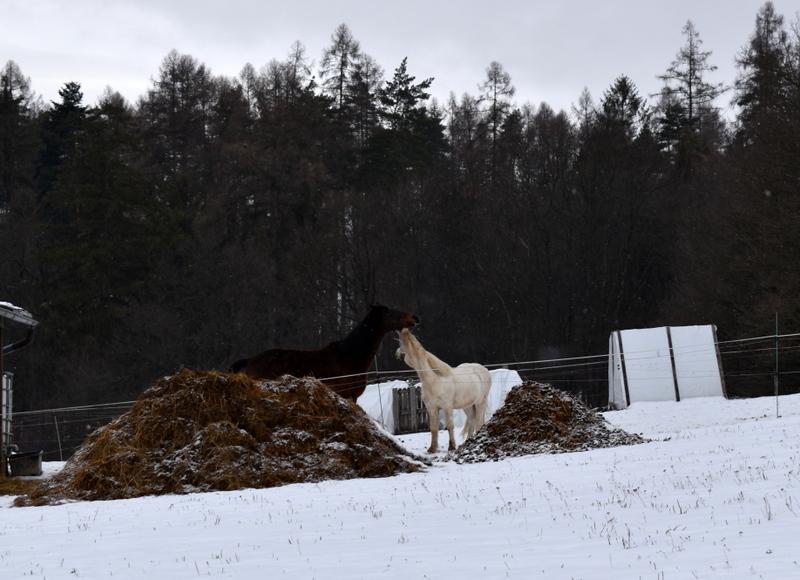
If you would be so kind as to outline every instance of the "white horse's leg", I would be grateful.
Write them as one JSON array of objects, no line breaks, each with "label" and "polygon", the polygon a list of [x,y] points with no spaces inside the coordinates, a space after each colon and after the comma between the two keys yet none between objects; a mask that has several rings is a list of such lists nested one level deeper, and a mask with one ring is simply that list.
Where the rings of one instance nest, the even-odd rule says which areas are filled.
[{"label": "white horse's leg", "polygon": [[438,431],[439,409],[436,407],[429,407],[427,409],[429,416],[429,422],[431,434],[431,443],[427,453],[435,453],[438,448]]},{"label": "white horse's leg", "polygon": [[453,408],[446,408],[445,410],[446,426],[448,431],[449,437],[449,444],[448,448],[451,452],[456,449],[456,443],[454,433]]}]

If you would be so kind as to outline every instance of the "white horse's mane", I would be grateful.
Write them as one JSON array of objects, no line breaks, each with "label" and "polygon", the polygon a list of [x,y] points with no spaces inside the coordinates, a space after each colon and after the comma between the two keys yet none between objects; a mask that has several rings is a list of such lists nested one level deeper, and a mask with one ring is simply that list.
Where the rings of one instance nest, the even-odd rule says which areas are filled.
[{"label": "white horse's mane", "polygon": [[429,367],[437,374],[441,376],[447,376],[452,375],[453,370],[451,366],[443,361],[433,354],[424,350]]}]

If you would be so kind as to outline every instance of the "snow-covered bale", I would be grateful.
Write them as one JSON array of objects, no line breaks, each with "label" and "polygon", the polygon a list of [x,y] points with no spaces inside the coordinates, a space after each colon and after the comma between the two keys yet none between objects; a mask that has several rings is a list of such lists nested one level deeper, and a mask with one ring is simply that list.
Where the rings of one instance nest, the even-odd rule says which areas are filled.
[{"label": "snow-covered bale", "polygon": [[512,388],[505,397],[505,402],[477,434],[466,441],[454,454],[454,459],[459,463],[490,461],[510,457],[534,454],[550,454],[638,444],[647,441],[641,437],[610,426],[603,416],[591,410],[581,402],[567,394],[547,385],[527,381]]},{"label": "snow-covered bale", "polygon": [[368,385],[363,395],[359,397],[358,404],[367,414],[380,424],[389,433],[394,433],[395,429],[394,421],[393,402],[393,393],[394,389],[409,387],[408,382],[396,380],[380,383],[374,383]]},{"label": "snow-covered bale", "polygon": [[338,396],[317,380],[286,377],[275,381],[255,381],[243,375],[185,371],[161,380],[144,392],[129,412],[90,435],[58,474],[16,501],[16,505],[44,505],[73,500],[104,500],[156,495],[271,487],[300,482],[387,476],[422,470],[425,465],[384,433],[357,405]]}]

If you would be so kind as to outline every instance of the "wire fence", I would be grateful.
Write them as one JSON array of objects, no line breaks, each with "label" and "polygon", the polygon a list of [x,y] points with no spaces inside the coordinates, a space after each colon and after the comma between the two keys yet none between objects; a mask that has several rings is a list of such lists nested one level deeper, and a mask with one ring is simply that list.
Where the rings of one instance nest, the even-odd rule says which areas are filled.
[{"label": "wire fence", "polygon": [[43,461],[65,461],[85,440],[88,435],[129,410],[134,402],[115,403],[13,413],[12,444],[20,451],[34,451],[43,450]]},{"label": "wire fence", "polygon": [[[750,338],[717,343],[729,398],[745,398],[800,393],[800,333]],[[89,434],[129,410],[134,401],[13,413],[12,442],[20,451],[43,451],[43,461],[64,461],[83,443]],[[577,398],[591,408],[604,410],[608,403],[608,354],[590,356],[486,365],[489,369],[504,368],[517,371],[523,379],[548,384]],[[370,375],[370,383],[415,379],[414,370],[403,371],[375,372]]]}]

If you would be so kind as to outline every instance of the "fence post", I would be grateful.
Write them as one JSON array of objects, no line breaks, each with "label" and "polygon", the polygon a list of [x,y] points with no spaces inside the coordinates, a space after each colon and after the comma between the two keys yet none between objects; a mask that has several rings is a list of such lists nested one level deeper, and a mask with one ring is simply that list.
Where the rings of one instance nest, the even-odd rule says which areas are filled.
[{"label": "fence post", "polygon": [[53,419],[54,419],[55,428],[56,432],[57,440],[59,449],[59,453],[60,461],[63,461],[63,451],[61,442],[60,433],[57,421],[57,417],[54,415]]},{"label": "fence post", "polygon": [[397,435],[400,431],[399,416],[399,412],[400,400],[398,389],[392,389],[392,410],[394,427],[393,430],[393,434]]},{"label": "fence post", "polygon": [[774,384],[774,389],[776,404],[776,418],[780,418],[779,409],[779,338],[778,311],[775,314],[775,361]]}]

